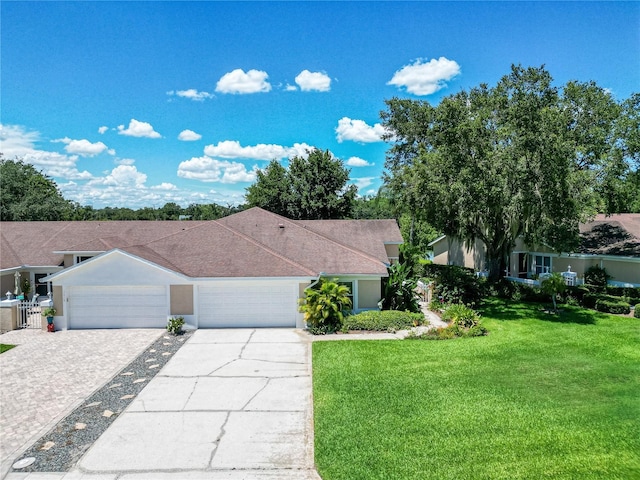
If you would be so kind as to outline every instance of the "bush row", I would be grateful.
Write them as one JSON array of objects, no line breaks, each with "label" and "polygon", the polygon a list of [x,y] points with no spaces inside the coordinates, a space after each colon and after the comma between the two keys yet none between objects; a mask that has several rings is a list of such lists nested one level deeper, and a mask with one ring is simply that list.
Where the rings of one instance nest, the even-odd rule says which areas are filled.
[{"label": "bush row", "polygon": [[383,311],[371,310],[352,315],[345,316],[342,328],[343,331],[355,330],[368,331],[373,331],[394,332],[398,330],[407,329],[417,325],[421,325],[426,321],[423,313],[413,313],[404,311],[388,310]]},{"label": "bush row", "polygon": [[640,318],[640,303],[639,303],[635,305],[634,310],[634,317],[636,318]]}]

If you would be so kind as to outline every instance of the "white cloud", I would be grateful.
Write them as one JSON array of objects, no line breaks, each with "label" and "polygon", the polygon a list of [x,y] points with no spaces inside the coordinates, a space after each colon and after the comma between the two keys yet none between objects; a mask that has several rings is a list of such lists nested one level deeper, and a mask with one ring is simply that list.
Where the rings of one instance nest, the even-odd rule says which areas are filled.
[{"label": "white cloud", "polygon": [[353,184],[357,186],[358,190],[364,189],[365,188],[371,185],[375,179],[375,177],[361,177],[359,178],[353,178],[351,179]]},{"label": "white cloud", "polygon": [[316,91],[325,92],[330,90],[331,78],[323,72],[311,72],[305,69],[295,77],[295,83],[299,86],[302,91]]},{"label": "white cloud", "polygon": [[132,165],[118,165],[108,174],[105,177],[95,178],[86,184],[89,186],[101,185],[119,187],[134,187],[138,188],[143,187],[147,179],[147,175],[138,171],[136,167]]},{"label": "white cloud", "polygon": [[267,81],[268,75],[266,72],[253,69],[245,73],[242,69],[236,69],[231,72],[227,73],[221,77],[217,83],[215,91],[228,94],[247,94],[263,92],[269,92],[272,87]]},{"label": "white cloud", "polygon": [[114,161],[117,165],[132,165],[136,162],[135,161],[134,159],[126,158],[119,158]]},{"label": "white cloud", "polygon": [[156,190],[169,191],[173,191],[177,190],[177,189],[176,185],[166,182],[164,182],[160,184],[155,186],[152,186],[151,189]]},{"label": "white cloud", "polygon": [[184,178],[198,180],[205,182],[235,183],[242,182],[253,182],[256,177],[257,166],[255,166],[248,172],[245,165],[241,163],[215,159],[205,156],[201,157],[195,157],[189,160],[181,162],[178,167],[178,176]]},{"label": "white cloud", "polygon": [[54,143],[58,142],[66,144],[65,149],[68,153],[75,154],[85,157],[93,157],[107,150],[111,155],[115,154],[115,150],[109,150],[107,146],[102,142],[98,142],[92,143],[85,139],[77,140],[73,140],[67,137],[61,139],[53,140]]},{"label": "white cloud", "polygon": [[287,84],[285,87],[285,91],[297,91],[298,89],[297,87],[293,85]]},{"label": "white cloud", "polygon": [[196,141],[201,139],[202,137],[203,136],[191,130],[187,129],[185,130],[184,130],[178,135],[178,139],[184,141]]},{"label": "white cloud", "polygon": [[205,147],[204,154],[212,157],[231,158],[241,158],[259,160],[269,160],[285,158],[292,158],[295,156],[307,156],[307,150],[311,150],[314,148],[304,143],[297,143],[290,147],[272,144],[258,144],[254,146],[243,146],[237,141],[226,140],[220,142],[216,145],[209,145]]},{"label": "white cloud", "polygon": [[349,140],[364,143],[382,142],[382,136],[385,132],[384,128],[381,124],[377,123],[373,126],[370,126],[362,120],[353,120],[347,117],[344,117],[338,121],[338,127],[335,129],[338,142],[342,142],[345,140]]},{"label": "white cloud", "polygon": [[108,127],[106,126],[103,126],[99,127],[98,131],[100,134],[104,134],[108,129]]},{"label": "white cloud", "polygon": [[122,135],[137,137],[156,138],[161,138],[161,135],[155,131],[151,124],[133,119],[131,119],[129,126],[125,129],[124,125],[118,125],[118,133]]},{"label": "white cloud", "polygon": [[170,91],[166,93],[169,95],[175,95],[181,97],[190,99],[194,101],[203,101],[206,99],[210,99],[215,97],[214,95],[208,92],[204,91],[199,91],[196,89],[188,89],[186,90]]},{"label": "white cloud", "polygon": [[417,95],[430,95],[447,86],[445,82],[460,74],[460,66],[454,61],[441,56],[439,59],[434,59],[424,63],[423,59],[417,59],[413,64],[404,66],[400,70],[396,71],[393,77],[387,84],[396,86],[400,88],[405,87],[408,92]]},{"label": "white cloud", "polygon": [[346,163],[348,166],[355,167],[363,167],[372,166],[375,164],[368,162],[368,161],[361,158],[357,157],[354,156],[349,158]]},{"label": "white cloud", "polygon": [[27,131],[24,127],[16,125],[6,125],[0,124],[0,144],[3,146],[1,150],[7,159],[19,158],[41,170],[48,176],[66,179],[89,179],[93,177],[89,172],[85,171],[80,172],[75,165],[79,157],[76,155],[67,155],[56,152],[42,150],[35,148],[35,143],[39,140],[40,136],[38,132],[34,131]]}]

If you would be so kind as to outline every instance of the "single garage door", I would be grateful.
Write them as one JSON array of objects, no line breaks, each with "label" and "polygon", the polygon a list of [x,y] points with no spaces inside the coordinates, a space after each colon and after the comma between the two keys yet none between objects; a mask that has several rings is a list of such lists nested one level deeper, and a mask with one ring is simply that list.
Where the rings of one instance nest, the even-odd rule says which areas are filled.
[{"label": "single garage door", "polygon": [[211,286],[200,286],[198,290],[198,305],[199,327],[203,328],[258,327],[295,327],[298,314],[297,307],[297,301],[298,289],[297,284],[223,284]]},{"label": "single garage door", "polygon": [[69,328],[76,329],[111,328],[166,328],[168,313],[167,286],[131,286],[105,287],[88,286],[86,287],[69,287],[67,309]]}]

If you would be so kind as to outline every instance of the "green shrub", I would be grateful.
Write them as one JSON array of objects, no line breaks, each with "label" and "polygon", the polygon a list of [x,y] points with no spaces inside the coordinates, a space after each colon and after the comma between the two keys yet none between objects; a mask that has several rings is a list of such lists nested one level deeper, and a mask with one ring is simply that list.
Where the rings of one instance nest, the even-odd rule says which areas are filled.
[{"label": "green shrub", "polygon": [[597,311],[597,302],[605,302],[613,304],[618,303],[630,304],[625,298],[608,295],[601,293],[591,293],[583,295],[583,305],[585,308],[596,309]]},{"label": "green shrub", "polygon": [[635,301],[640,300],[640,288],[627,287],[607,286],[606,289],[606,294],[617,297],[624,297],[630,299],[631,301]]},{"label": "green shrub", "polygon": [[635,305],[634,310],[634,317],[636,318],[640,318],[640,303],[639,303]]},{"label": "green shrub", "polygon": [[175,335],[179,335],[179,334],[183,333],[182,329],[185,322],[183,316],[174,317],[169,319],[166,327],[167,331]]},{"label": "green shrub", "polygon": [[595,304],[595,309],[601,312],[615,314],[626,314],[630,313],[630,306],[627,302],[620,301],[604,299],[598,299]]},{"label": "green shrub", "polygon": [[585,271],[584,279],[585,283],[593,286],[603,292],[604,292],[607,286],[607,283],[611,276],[607,274],[606,269],[602,268],[598,266],[592,266]]},{"label": "green shrub", "polygon": [[428,309],[433,312],[439,313],[443,311],[447,304],[443,303],[439,298],[435,298],[430,301],[428,305]]},{"label": "green shrub", "polygon": [[480,281],[472,269],[457,266],[433,265],[425,265],[426,276],[434,280],[434,295],[439,298],[445,303],[461,303],[472,306],[478,304],[482,297],[483,289]]},{"label": "green shrub", "polygon": [[304,319],[307,325],[308,330],[313,334],[321,334],[332,333],[341,329],[344,317],[351,309],[351,300],[349,297],[349,289],[347,286],[338,284],[337,281],[329,281],[325,279],[321,279],[314,287],[305,289],[305,298],[300,299],[300,311],[304,313]]},{"label": "green shrub", "polygon": [[374,310],[357,313],[359,314],[349,315],[345,317],[342,329],[346,331],[351,330],[381,331],[388,332],[394,332],[398,330],[407,329],[418,325],[422,325],[425,321],[425,316],[421,313],[414,313],[405,311],[389,310],[382,311]]},{"label": "green shrub", "polygon": [[406,337],[408,339],[435,340],[447,340],[457,338],[474,337],[487,335],[487,331],[485,327],[481,325],[477,325],[471,328],[467,329],[459,327],[458,325],[453,324],[447,327],[430,329],[420,334],[417,334],[413,332]]},{"label": "green shrub", "polygon": [[469,329],[479,324],[480,320],[479,314],[472,309],[462,304],[451,304],[445,308],[441,316],[442,320],[446,322],[450,322],[459,327]]}]

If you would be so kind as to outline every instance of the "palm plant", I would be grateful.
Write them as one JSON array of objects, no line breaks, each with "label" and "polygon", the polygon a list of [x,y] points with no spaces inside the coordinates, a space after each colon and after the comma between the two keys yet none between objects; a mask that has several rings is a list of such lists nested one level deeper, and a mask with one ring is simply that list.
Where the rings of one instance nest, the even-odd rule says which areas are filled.
[{"label": "palm plant", "polygon": [[351,310],[352,302],[349,297],[350,291],[347,286],[338,284],[336,281],[329,281],[321,279],[319,283],[312,288],[305,289],[305,298],[300,301],[300,311],[304,313],[304,319],[309,329],[313,333],[329,333],[337,331],[341,328],[345,314]]}]

